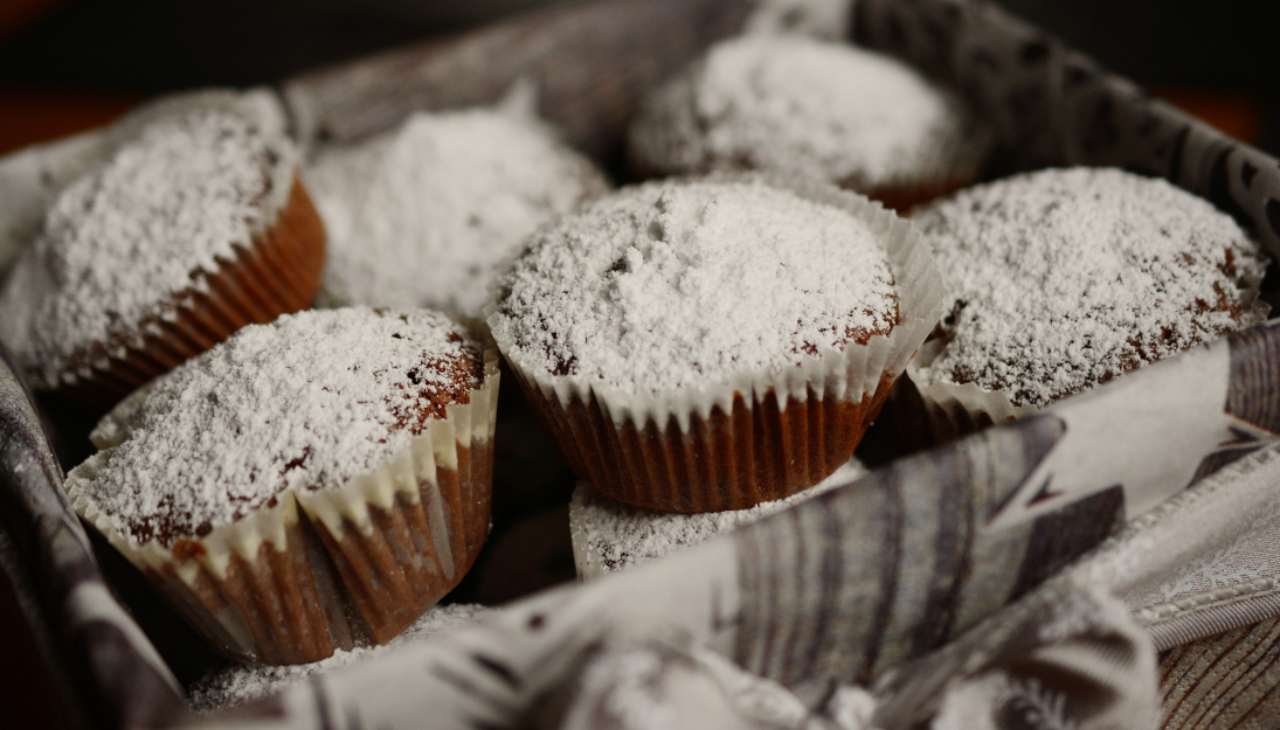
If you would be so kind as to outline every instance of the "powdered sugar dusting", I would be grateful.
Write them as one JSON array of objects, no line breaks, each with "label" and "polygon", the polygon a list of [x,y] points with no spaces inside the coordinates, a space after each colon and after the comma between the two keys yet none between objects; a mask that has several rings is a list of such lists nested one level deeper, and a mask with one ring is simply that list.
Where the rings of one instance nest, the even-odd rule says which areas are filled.
[{"label": "powdered sugar dusting", "polygon": [[504,281],[489,324],[506,355],[528,371],[570,376],[630,393],[652,394],[728,381],[743,373],[773,375],[820,354],[843,350],[850,341],[865,342],[871,334],[888,332],[897,321],[897,300],[887,256],[869,227],[851,213],[757,181],[658,182],[619,192],[539,232]]},{"label": "powdered sugar dusting", "polygon": [[0,156],[0,187],[5,193],[0,199],[0,281],[13,261],[38,235],[47,210],[61,190],[87,172],[107,161],[120,145],[128,143],[150,124],[167,116],[208,108],[233,111],[251,117],[267,134],[283,135],[287,120],[276,94],[265,89],[238,91],[223,89],[206,89],[165,96],[136,108],[108,127],[29,147]]},{"label": "powdered sugar dusting", "polygon": [[276,666],[239,666],[226,668],[203,677],[190,687],[190,705],[197,711],[208,712],[230,708],[284,691],[310,677],[374,658],[393,649],[429,640],[439,633],[456,629],[476,621],[490,609],[472,604],[452,604],[431,608],[403,633],[384,645],[338,651],[326,659],[308,664]]},{"label": "powdered sugar dusting", "polygon": [[442,417],[447,403],[465,403],[483,375],[482,347],[445,316],[425,311],[405,313],[344,309],[284,316],[271,325],[246,327],[227,341],[164,376],[122,406],[114,419],[116,433],[99,432],[96,438],[125,439],[101,454],[87,479],[80,479],[77,488],[104,512],[114,528],[139,543],[154,540],[167,547],[177,537],[198,535],[243,516],[285,490],[333,488],[376,468],[406,448],[414,435],[423,431],[429,416]]},{"label": "powdered sugar dusting", "polygon": [[973,382],[987,390],[1006,390],[1015,404],[1037,407],[1088,388],[1124,372],[1265,319],[1253,302],[1265,267],[1264,255],[1235,222],[1205,201],[1161,181],[1112,169],[1076,169],[1042,171],[972,188],[920,211],[914,218],[932,245],[956,304],[946,326],[947,345],[921,376],[931,382]]},{"label": "powdered sugar dusting", "polygon": [[329,258],[323,284],[324,297],[333,303],[400,307],[423,306],[441,307],[465,316],[476,316],[487,299],[492,278],[514,257],[527,236],[542,223],[608,187],[590,162],[558,141],[550,131],[534,119],[519,118],[510,112],[474,110],[414,116],[394,131],[354,147],[324,152],[304,174],[330,234]]},{"label": "powdered sugar dusting", "polygon": [[864,191],[892,184],[916,184],[974,173],[991,147],[990,135],[981,134],[960,98],[935,86],[911,68],[891,58],[840,43],[828,43],[799,36],[758,36],[732,39],[713,47],[703,61],[662,88],[647,102],[631,131],[631,145],[638,163],[668,171],[702,171],[714,169],[756,169],[810,176]]},{"label": "powdered sugar dusting", "polygon": [[657,513],[630,507],[596,496],[585,483],[576,489],[570,504],[569,521],[579,573],[585,577],[620,570],[657,559],[752,523],[812,498],[834,487],[855,480],[866,471],[854,460],[839,469],[817,485],[784,499],[760,504],[748,509],[696,514],[677,514]]},{"label": "powdered sugar dusting", "polygon": [[244,115],[206,109],[163,118],[140,131],[136,139],[117,150],[109,161],[64,189],[50,208],[38,239],[24,256],[0,301],[3,310],[29,315],[23,326],[5,332],[26,367],[33,370],[45,386],[50,386],[93,344],[116,346],[140,337],[139,327],[146,319],[171,315],[175,295],[195,285],[197,272],[212,272],[239,247],[249,246],[255,234],[271,224],[288,194],[294,152],[284,137],[265,135]]}]

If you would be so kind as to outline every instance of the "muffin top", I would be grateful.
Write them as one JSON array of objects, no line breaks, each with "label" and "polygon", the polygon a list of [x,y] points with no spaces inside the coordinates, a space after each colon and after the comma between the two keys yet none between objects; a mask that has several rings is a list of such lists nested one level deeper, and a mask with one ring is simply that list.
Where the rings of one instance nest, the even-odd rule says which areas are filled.
[{"label": "muffin top", "polygon": [[354,147],[333,150],[321,155],[304,174],[329,232],[329,254],[321,296],[330,303],[402,307],[431,306],[469,317],[478,316],[498,269],[509,262],[529,234],[543,222],[576,206],[583,199],[605,190],[608,185],[590,162],[558,141],[550,131],[535,120],[499,110],[473,110],[414,116],[394,131]]},{"label": "muffin top", "polygon": [[8,322],[0,334],[41,385],[52,388],[67,371],[85,364],[81,361],[138,341],[147,322],[173,315],[179,295],[202,285],[201,273],[211,273],[273,223],[290,190],[295,152],[285,137],[262,132],[247,116],[211,108],[163,117],[139,130],[131,142],[121,145],[110,158],[65,188],[52,203],[37,239],[18,262],[0,297]]},{"label": "muffin top", "polygon": [[259,88],[242,91],[227,89],[206,89],[167,95],[141,105],[106,127],[6,154],[0,161],[0,180],[5,194],[0,197],[0,281],[16,257],[37,237],[47,209],[60,191],[83,175],[104,163],[120,145],[129,143],[147,126],[164,117],[206,109],[227,110],[249,116],[269,135],[283,135],[288,120],[275,92]]},{"label": "muffin top", "polygon": [[249,325],[223,343],[165,375],[117,407],[92,435],[101,450],[87,474],[76,478],[76,489],[104,512],[117,531],[140,543],[155,541],[167,547],[179,538],[207,534],[211,529],[238,520],[290,488],[314,490],[337,487],[380,466],[398,454],[435,418],[445,417],[447,405],[467,403],[484,378],[483,349],[462,327],[440,314],[422,311],[403,313],[354,308],[287,315],[268,325]]},{"label": "muffin top", "polygon": [[488,320],[503,353],[528,373],[563,376],[630,395],[655,395],[730,382],[742,375],[767,376],[890,331],[898,320],[898,301],[888,257],[870,226],[848,211],[757,180],[657,182],[620,191],[539,232],[501,284],[499,298]]},{"label": "muffin top", "polygon": [[1233,219],[1199,198],[1162,181],[1113,169],[1078,168],[1040,171],[972,188],[917,212],[914,219],[934,250],[953,300],[942,328],[942,352],[920,373],[928,382],[975,383],[984,389],[1006,391],[1015,405],[1039,407],[1233,330],[1263,321],[1265,314],[1255,306],[1258,285],[1265,270],[1265,256]]},{"label": "muffin top", "polygon": [[640,166],[671,172],[754,169],[825,179],[851,189],[868,191],[887,186],[918,184],[974,174],[990,147],[989,135],[979,134],[972,116],[956,96],[932,84],[914,70],[890,58],[847,45],[794,36],[757,35],[726,41],[714,46],[699,63],[658,90],[645,104],[630,132],[632,155]]}]

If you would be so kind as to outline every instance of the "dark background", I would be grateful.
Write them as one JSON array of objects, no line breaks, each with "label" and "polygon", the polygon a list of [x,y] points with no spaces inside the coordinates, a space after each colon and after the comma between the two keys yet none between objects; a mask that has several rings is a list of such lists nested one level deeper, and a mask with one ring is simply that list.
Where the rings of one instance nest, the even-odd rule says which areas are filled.
[{"label": "dark background", "polygon": [[[105,121],[139,100],[164,91],[195,86],[271,83],[298,71],[466,27],[495,14],[546,4],[547,0],[165,0],[0,0],[0,151]],[[1133,79],[1235,135],[1271,151],[1280,153],[1280,82],[1267,76],[1278,68],[1266,58],[1274,37],[1263,0],[1191,3],[1180,0],[998,0],[1002,4]]]}]

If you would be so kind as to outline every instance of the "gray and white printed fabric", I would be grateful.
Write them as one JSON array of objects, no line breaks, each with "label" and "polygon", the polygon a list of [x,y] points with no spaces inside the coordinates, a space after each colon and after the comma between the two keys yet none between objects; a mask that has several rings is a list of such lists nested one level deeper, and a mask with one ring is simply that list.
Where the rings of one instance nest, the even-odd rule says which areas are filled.
[{"label": "gray and white printed fabric", "polygon": [[1014,727],[1051,728],[1154,728],[1158,715],[1154,674],[1155,657],[1148,638],[1120,602],[1095,589],[1072,585],[1046,591],[1000,618],[998,623],[969,635],[882,684],[879,706],[872,695],[857,687],[833,684],[807,705],[778,685],[746,674],[711,655],[656,642],[622,647],[605,646],[586,655],[570,681],[564,682],[538,704],[534,714],[539,728],[634,730],[663,727],[847,730],[927,726],[937,730]]},{"label": "gray and white printed fabric", "polygon": [[[29,572],[40,577],[41,595],[35,598],[69,654],[62,659],[75,663],[91,682],[89,700],[104,710],[103,724],[126,728],[163,725],[182,710],[177,681],[140,628],[116,601],[104,583],[87,536],[61,488],[63,474],[49,446],[41,422],[4,349],[0,345],[0,509],[5,513],[0,528],[8,531],[7,540],[0,540],[0,549],[13,550]],[[0,567],[11,561],[7,554]]]}]

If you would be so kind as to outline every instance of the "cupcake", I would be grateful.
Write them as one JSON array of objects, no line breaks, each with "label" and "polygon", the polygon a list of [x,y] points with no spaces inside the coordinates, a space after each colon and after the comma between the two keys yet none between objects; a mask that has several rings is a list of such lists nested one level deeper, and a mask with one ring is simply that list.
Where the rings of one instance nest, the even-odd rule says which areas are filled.
[{"label": "cupcake", "polygon": [[757,35],[721,42],[688,70],[658,89],[644,104],[629,133],[631,158],[638,171],[645,175],[734,170],[755,170],[821,179],[867,195],[900,210],[975,181],[991,149],[993,137],[982,129],[959,97],[931,83],[909,67],[887,57],[847,45],[793,36]]},{"label": "cupcake", "polygon": [[750,524],[819,495],[835,487],[850,483],[866,472],[856,460],[843,466],[817,485],[781,500],[762,503],[747,509],[689,515],[651,512],[616,503],[595,494],[587,484],[579,484],[569,505],[569,524],[577,573],[580,578],[587,579],[622,570],[658,559]]},{"label": "cupcake", "polygon": [[525,238],[543,223],[608,188],[604,179],[589,161],[566,146],[531,115],[488,109],[414,115],[393,131],[355,146],[324,151],[304,173],[329,232],[329,258],[323,278],[322,301],[326,304],[437,308],[465,317],[477,317],[488,298],[490,285],[497,273],[514,257]]},{"label": "cupcake", "polygon": [[769,183],[756,178],[648,183],[603,199],[539,232],[502,282],[487,321],[506,361],[548,423],[571,467],[603,496],[644,509],[687,513],[741,509],[787,496],[821,481],[848,459],[900,373],[941,312],[937,270],[907,223],[863,198],[818,185]]},{"label": "cupcake", "polygon": [[68,400],[109,405],[146,382],[207,349],[250,322],[269,322],[281,314],[309,306],[315,295],[324,258],[324,230],[305,190],[295,178],[295,151],[287,139],[260,127],[248,114],[200,107],[189,112],[164,115],[141,127],[106,160],[62,190],[49,208],[36,241],[20,257],[0,296],[0,306],[7,314],[0,335],[35,388],[68,396]]},{"label": "cupcake", "polygon": [[498,384],[496,356],[441,314],[347,309],[286,316],[269,325],[251,326],[128,398],[103,420],[91,437],[100,450],[68,475],[65,486],[77,512],[163,591],[219,649],[233,656],[282,665],[314,661],[368,639],[381,644],[391,639],[458,583],[474,560],[488,530],[493,428]]},{"label": "cupcake", "polygon": [[939,261],[950,297],[944,322],[922,352],[885,416],[938,442],[1034,410],[1233,331],[1265,321],[1267,309],[1259,300],[1259,288],[1267,257],[1234,220],[1205,201],[1163,181],[1112,169],[1077,168],[1039,171],[972,188],[922,209],[913,218]]},{"label": "cupcake", "polygon": [[249,116],[266,134],[283,134],[287,121],[284,110],[274,93],[264,89],[237,91],[226,89],[207,89],[167,96],[138,107],[107,127],[46,143],[31,146],[0,157],[0,188],[6,192],[0,199],[0,282],[12,262],[38,235],[48,209],[62,190],[78,178],[106,162],[119,147],[132,141],[149,124],[169,116],[200,110],[229,111]]}]

